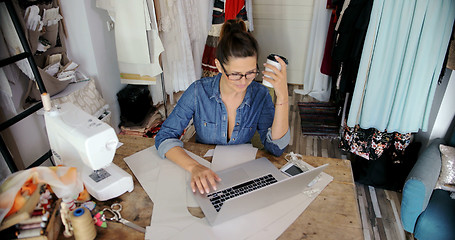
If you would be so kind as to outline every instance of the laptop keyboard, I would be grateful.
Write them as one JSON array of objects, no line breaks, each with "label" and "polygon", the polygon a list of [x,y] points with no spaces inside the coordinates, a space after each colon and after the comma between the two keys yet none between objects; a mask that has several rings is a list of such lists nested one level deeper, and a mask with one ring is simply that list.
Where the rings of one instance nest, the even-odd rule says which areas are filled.
[{"label": "laptop keyboard", "polygon": [[220,211],[221,207],[225,201],[231,198],[239,196],[246,193],[266,186],[278,182],[271,174],[264,176],[242,183],[227,189],[221,190],[214,193],[208,194],[207,196],[218,213]]}]

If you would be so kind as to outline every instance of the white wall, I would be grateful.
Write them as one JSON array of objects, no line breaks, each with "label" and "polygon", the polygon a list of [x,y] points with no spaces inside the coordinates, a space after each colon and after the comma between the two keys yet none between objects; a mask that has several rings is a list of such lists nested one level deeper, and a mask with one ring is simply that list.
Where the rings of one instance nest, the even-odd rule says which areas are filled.
[{"label": "white wall", "polygon": [[455,114],[455,71],[447,71],[451,72],[447,87],[445,91],[443,99],[440,106],[440,110],[437,115],[436,118],[432,133],[431,132],[430,140],[437,138],[443,138],[447,132],[451,123],[454,118]]},{"label": "white wall", "polygon": [[441,84],[437,86],[430,114],[429,123],[427,132],[420,132],[416,134],[415,140],[422,143],[421,152],[433,139],[440,138],[444,138],[449,128],[451,123],[455,116],[455,70],[446,69],[444,77]]},{"label": "white wall", "polygon": [[259,55],[259,66],[261,67],[263,62],[265,62],[268,54],[273,53],[282,55],[288,59],[289,63],[287,71],[288,82],[294,84],[303,84],[307,49],[311,27],[312,14],[313,8],[313,0],[254,0],[253,5],[254,30],[253,34],[258,41],[260,50]]},{"label": "white wall", "polygon": [[120,121],[120,111],[116,95],[125,85],[121,84],[119,74],[114,37],[114,31],[108,31],[106,23],[109,19],[107,11],[96,8],[94,0],[81,0],[77,1],[60,1],[62,13],[63,14],[68,35],[66,40],[69,59],[79,64],[81,69],[86,75],[95,80],[96,85],[98,90],[109,105],[112,112],[111,125],[118,131],[118,125]]}]

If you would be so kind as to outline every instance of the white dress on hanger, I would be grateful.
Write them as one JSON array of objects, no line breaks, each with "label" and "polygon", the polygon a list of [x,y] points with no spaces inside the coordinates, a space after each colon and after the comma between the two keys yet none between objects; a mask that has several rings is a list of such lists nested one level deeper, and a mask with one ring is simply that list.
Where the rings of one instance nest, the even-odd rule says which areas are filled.
[{"label": "white dress on hanger", "polygon": [[[173,102],[172,93],[186,90],[190,84],[197,80],[201,77],[201,65],[203,49],[207,32],[207,27],[203,27],[206,23],[207,16],[203,14],[208,12],[207,8],[210,7],[204,1],[186,0],[188,1],[162,0],[160,2],[161,17],[160,22],[160,34],[164,47],[165,51],[162,56],[165,87],[167,94],[169,94],[171,102]],[[158,86],[151,87],[152,94],[157,91]]]},{"label": "white dress on hanger", "polygon": [[299,94],[308,95],[320,101],[326,102],[330,99],[331,83],[328,75],[322,74],[320,70],[324,53],[325,45],[331,14],[331,10],[326,8],[326,3],[323,1],[314,1],[313,16],[311,26],[310,40],[309,42],[304,77],[304,89],[295,89],[294,91]]}]

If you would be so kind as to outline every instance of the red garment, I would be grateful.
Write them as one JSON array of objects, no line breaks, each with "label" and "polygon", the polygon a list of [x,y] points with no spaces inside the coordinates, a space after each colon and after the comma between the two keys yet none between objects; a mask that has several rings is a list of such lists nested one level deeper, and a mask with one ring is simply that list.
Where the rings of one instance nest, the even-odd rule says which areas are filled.
[{"label": "red garment", "polygon": [[337,21],[336,13],[335,11],[337,10],[332,10],[332,13],[329,25],[326,41],[325,47],[324,54],[320,70],[322,74],[329,75],[329,77],[332,73],[331,74],[332,68],[332,52],[334,40],[333,38],[334,36],[334,32]]},{"label": "red garment", "polygon": [[237,15],[244,6],[245,4],[245,0],[226,0],[225,7],[225,23],[227,20],[234,19],[235,19]]},{"label": "red garment", "polygon": [[331,0],[327,0],[326,10],[327,9],[336,9],[336,5],[332,3],[334,2]]},{"label": "red garment", "polygon": [[210,71],[214,71],[218,72],[215,64],[216,52],[216,47],[212,47],[207,45],[205,45],[204,52],[203,51],[202,66],[203,70]]}]

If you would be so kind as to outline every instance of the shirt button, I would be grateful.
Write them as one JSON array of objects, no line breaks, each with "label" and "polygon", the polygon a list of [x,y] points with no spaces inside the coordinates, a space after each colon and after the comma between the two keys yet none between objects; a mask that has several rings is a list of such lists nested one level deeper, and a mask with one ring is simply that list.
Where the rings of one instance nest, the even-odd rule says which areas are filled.
[{"label": "shirt button", "polygon": [[225,133],[223,133],[223,138],[225,135]]},{"label": "shirt button", "polygon": [[239,122],[237,122],[236,124],[238,127],[239,123]]},{"label": "shirt button", "polygon": [[235,141],[235,138],[231,139],[234,141]]},{"label": "shirt button", "polygon": [[204,126],[207,126],[207,123],[205,121]]}]

